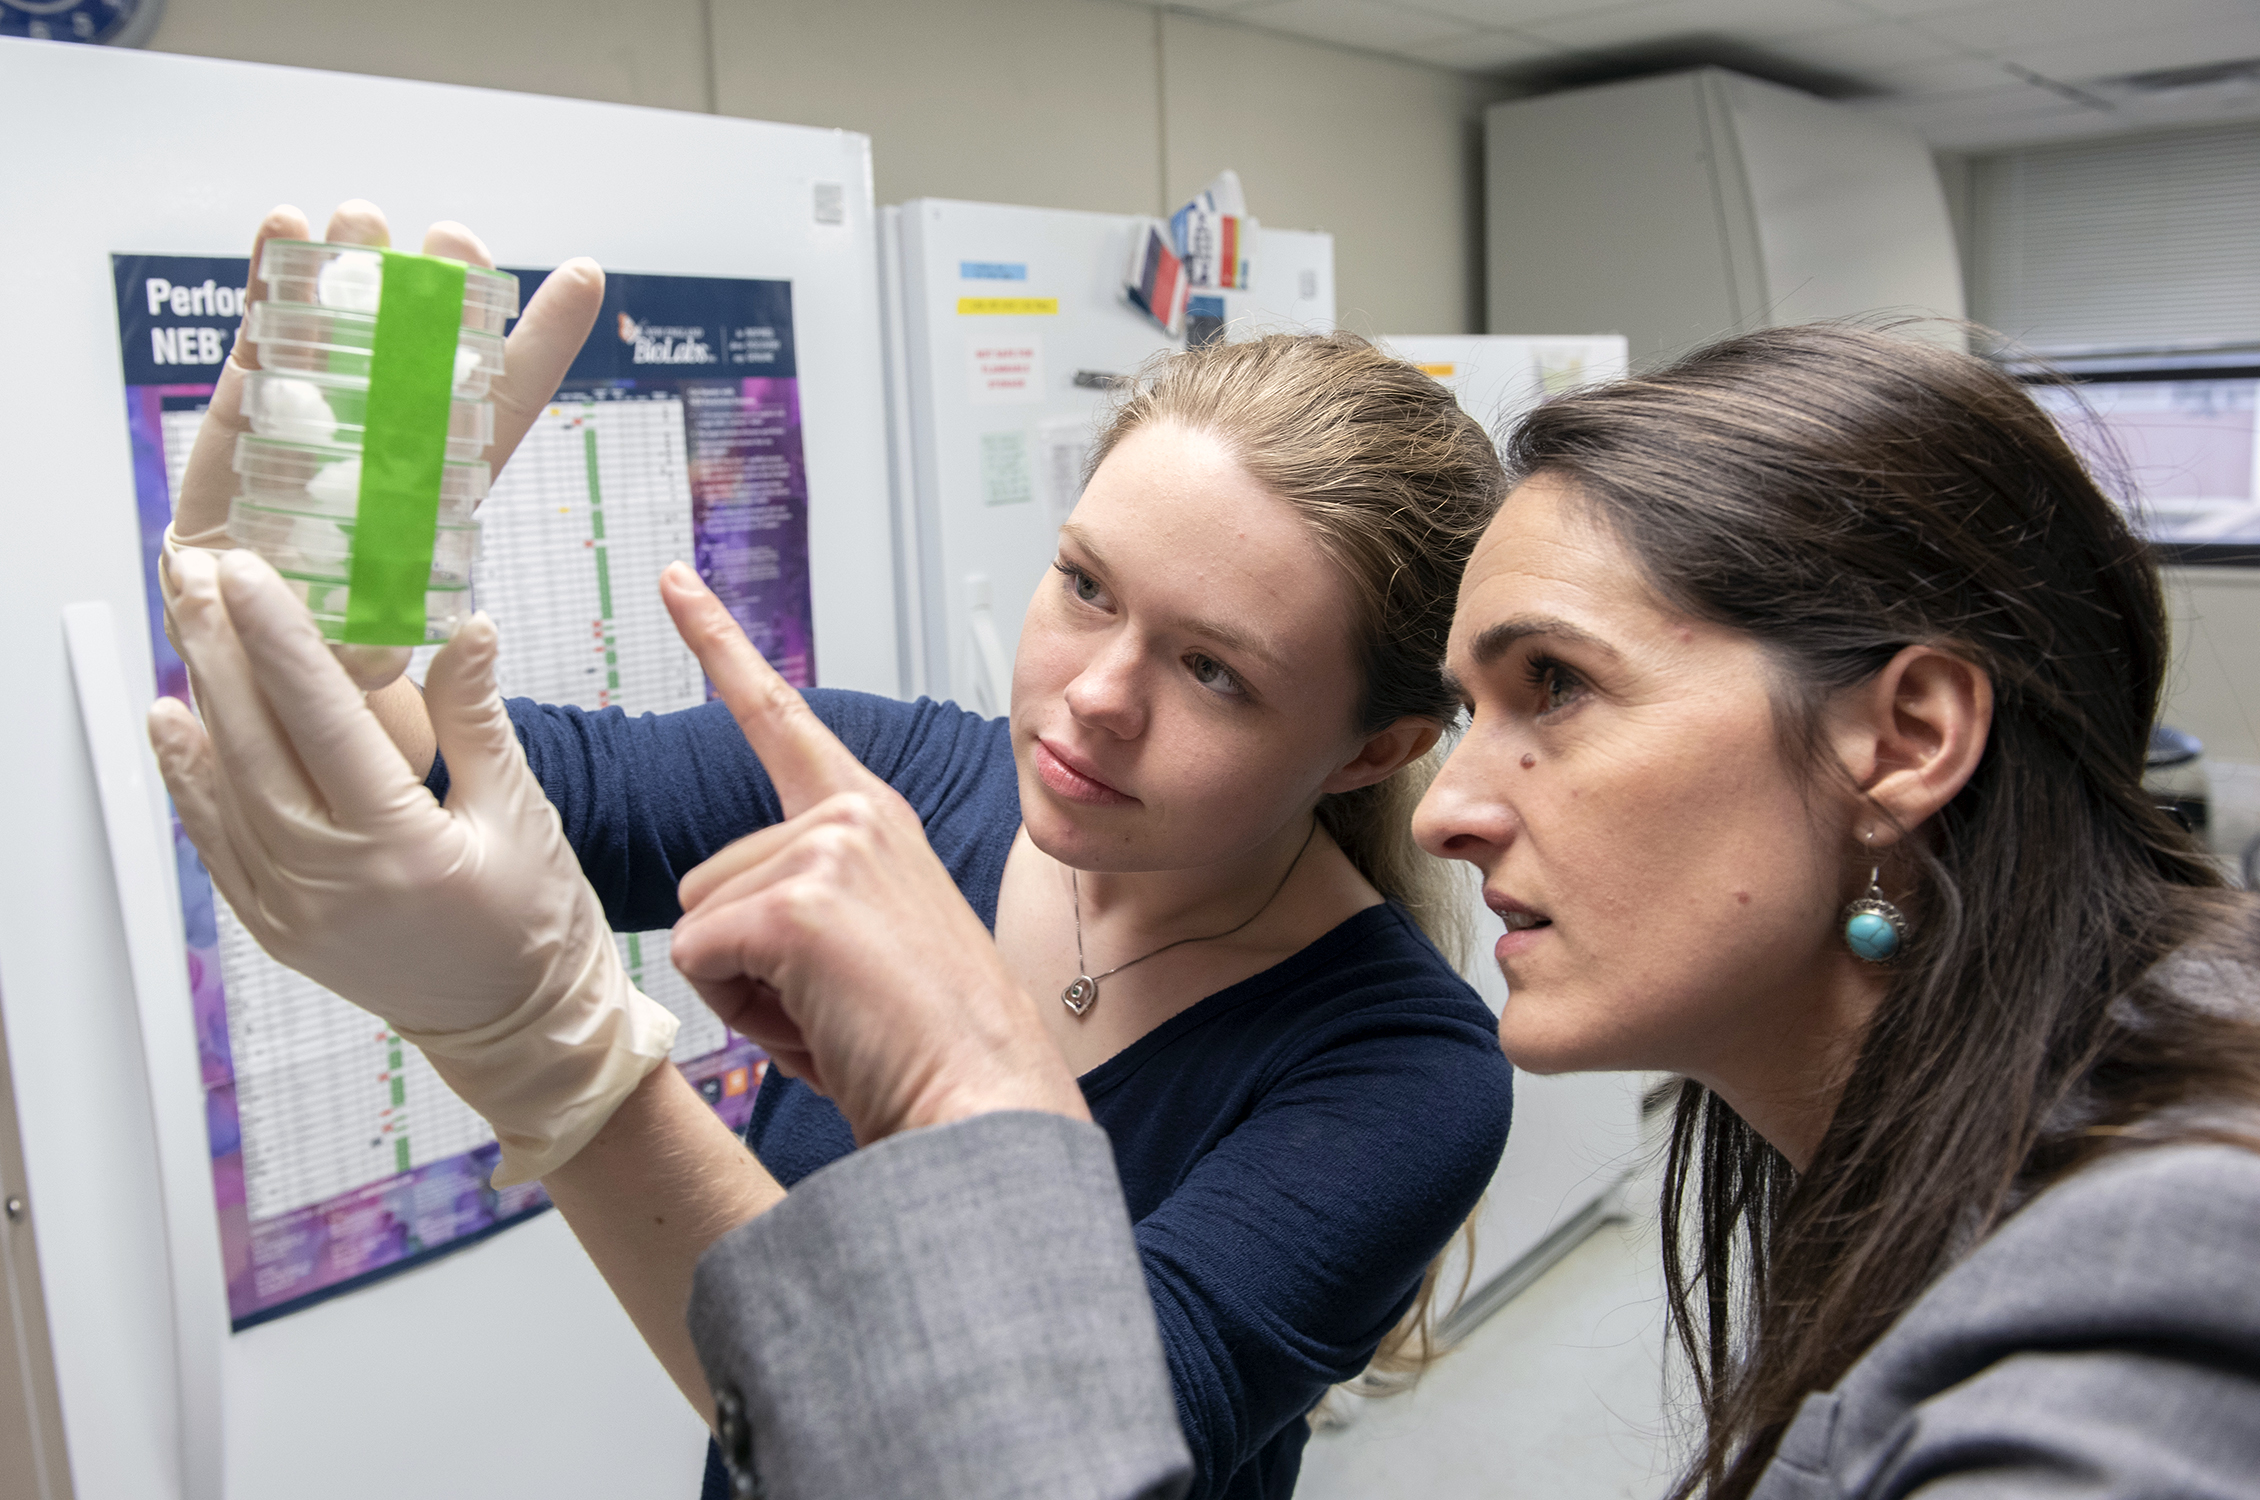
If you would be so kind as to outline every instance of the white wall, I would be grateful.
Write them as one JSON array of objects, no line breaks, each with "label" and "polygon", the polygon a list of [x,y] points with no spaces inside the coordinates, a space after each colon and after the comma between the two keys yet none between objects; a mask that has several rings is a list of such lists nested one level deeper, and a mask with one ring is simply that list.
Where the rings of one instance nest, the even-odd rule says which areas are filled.
[{"label": "white wall", "polygon": [[1334,234],[1337,322],[1365,334],[1482,332],[1481,111],[1501,90],[1473,77],[1204,19],[1168,14],[1164,19],[1163,71],[1168,200],[1181,203],[1227,165],[1240,171],[1256,216],[1279,227],[1322,229]]},{"label": "white wall", "polygon": [[[1342,323],[1365,332],[1458,333],[1480,330],[1478,116],[1493,87],[1458,73],[1116,0],[563,0],[394,0],[362,7],[294,0],[170,0],[149,46],[157,50],[484,86],[857,130],[872,136],[878,202],[933,196],[1116,212],[1166,212],[1227,165],[1241,171],[1255,215],[1270,225],[1333,231]],[[593,187],[591,212],[665,213],[622,182]],[[560,149],[568,142],[495,142],[496,171],[508,172],[512,153]]]},{"label": "white wall", "polygon": [[2260,660],[2253,649],[2260,640],[2260,568],[2179,568],[2166,570],[2167,602],[2172,617],[2173,659],[2160,720],[2197,736],[2204,743],[2211,780],[2211,841],[2216,853],[2235,856],[2260,834]]}]

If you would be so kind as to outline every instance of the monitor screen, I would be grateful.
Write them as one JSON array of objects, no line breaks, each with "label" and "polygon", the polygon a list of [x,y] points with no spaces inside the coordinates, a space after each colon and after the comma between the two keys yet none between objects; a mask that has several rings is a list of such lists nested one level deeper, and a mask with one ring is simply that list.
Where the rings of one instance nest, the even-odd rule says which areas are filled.
[{"label": "monitor screen", "polygon": [[2176,562],[2260,564],[2260,440],[2256,440],[2256,416],[2260,416],[2260,375],[2247,371],[2153,371],[2082,374],[2071,384],[2034,383],[2031,394],[2050,412],[2105,489],[2127,507],[2137,530]]}]

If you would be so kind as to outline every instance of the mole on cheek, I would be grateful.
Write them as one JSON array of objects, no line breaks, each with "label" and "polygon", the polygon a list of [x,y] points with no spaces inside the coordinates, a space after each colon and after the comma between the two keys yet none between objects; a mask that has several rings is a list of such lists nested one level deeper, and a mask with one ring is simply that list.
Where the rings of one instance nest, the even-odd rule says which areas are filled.
[{"label": "mole on cheek", "polygon": [[1745,891],[1736,893],[1736,898],[1739,904],[1746,905],[1750,903],[1751,899],[1750,893]]},{"label": "mole on cheek", "polygon": [[1526,753],[1521,757],[1520,762],[1521,767],[1527,770],[1534,767],[1536,763],[1536,759],[1535,755]]}]

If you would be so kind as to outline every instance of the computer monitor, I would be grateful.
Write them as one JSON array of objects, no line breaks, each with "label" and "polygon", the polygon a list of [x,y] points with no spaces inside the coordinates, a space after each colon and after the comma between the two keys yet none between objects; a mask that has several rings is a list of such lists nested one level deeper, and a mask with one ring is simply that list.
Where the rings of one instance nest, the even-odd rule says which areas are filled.
[{"label": "computer monitor", "polygon": [[2032,366],[2019,370],[2037,401],[2052,414],[2108,493],[2125,505],[2138,531],[2160,549],[2162,560],[2187,565],[2260,565],[2260,354],[2247,353],[2232,363],[2195,357],[2064,361],[2047,371]]}]

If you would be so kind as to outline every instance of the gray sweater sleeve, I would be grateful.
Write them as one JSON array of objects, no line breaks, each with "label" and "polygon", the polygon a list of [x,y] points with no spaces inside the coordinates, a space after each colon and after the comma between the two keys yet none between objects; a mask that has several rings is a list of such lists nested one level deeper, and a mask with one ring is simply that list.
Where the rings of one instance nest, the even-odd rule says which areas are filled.
[{"label": "gray sweater sleeve", "polygon": [[739,1493],[812,1500],[1045,1497],[1066,1500],[1175,1500],[1191,1475],[1150,1302],[1106,1136],[1096,1126],[1045,1114],[1008,1112],[894,1137],[837,1161],[798,1184],[776,1208],[725,1236],[701,1258],[689,1311],[690,1329],[717,1401],[717,1433]]},{"label": "gray sweater sleeve", "polygon": [[1819,1496],[1906,1500],[2130,1500],[2158,1495],[2217,1500],[2260,1494],[2260,1153],[2209,1144],[2132,1151],[2088,1168],[2038,1197],[1936,1284],[1832,1390],[1807,1398],[1755,1492],[1757,1500],[1801,1500]]}]

